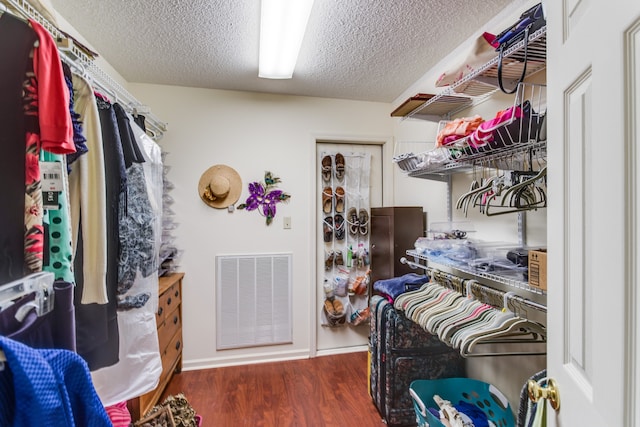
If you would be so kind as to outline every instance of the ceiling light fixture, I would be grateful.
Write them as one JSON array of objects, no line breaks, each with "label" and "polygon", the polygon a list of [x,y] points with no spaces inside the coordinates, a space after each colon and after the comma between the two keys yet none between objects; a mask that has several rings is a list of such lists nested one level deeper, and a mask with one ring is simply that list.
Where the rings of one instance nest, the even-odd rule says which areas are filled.
[{"label": "ceiling light fixture", "polygon": [[261,7],[260,45],[259,62],[259,77],[274,79],[288,79],[292,77],[314,0],[261,0]]}]

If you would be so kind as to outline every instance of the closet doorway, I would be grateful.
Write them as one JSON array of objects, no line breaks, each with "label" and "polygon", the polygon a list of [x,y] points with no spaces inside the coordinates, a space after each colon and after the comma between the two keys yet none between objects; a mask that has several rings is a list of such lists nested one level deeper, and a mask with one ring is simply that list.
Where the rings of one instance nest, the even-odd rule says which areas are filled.
[{"label": "closet doorway", "polygon": [[[383,206],[383,173],[384,141],[369,142],[316,140],[316,147],[316,237],[316,291],[315,306],[316,352],[328,354],[347,351],[351,348],[362,348],[367,345],[369,332],[368,321],[358,325],[351,324],[351,315],[357,310],[365,308],[369,302],[366,294],[356,294],[351,288],[358,279],[365,274],[368,267],[369,233],[368,219],[371,207]],[[333,292],[337,307],[343,309],[343,313],[336,311],[335,315],[327,312],[324,305],[329,287]]]}]

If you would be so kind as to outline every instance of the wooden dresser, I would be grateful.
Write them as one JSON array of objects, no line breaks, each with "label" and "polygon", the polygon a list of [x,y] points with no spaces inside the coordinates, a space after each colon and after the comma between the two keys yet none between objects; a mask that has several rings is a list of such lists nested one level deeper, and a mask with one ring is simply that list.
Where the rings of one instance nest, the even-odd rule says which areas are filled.
[{"label": "wooden dresser", "polygon": [[159,302],[156,317],[159,345],[162,362],[162,371],[157,388],[137,398],[128,401],[128,407],[134,421],[139,419],[157,404],[164,390],[174,374],[180,372],[182,368],[182,280],[185,273],[174,273],[159,278]]}]

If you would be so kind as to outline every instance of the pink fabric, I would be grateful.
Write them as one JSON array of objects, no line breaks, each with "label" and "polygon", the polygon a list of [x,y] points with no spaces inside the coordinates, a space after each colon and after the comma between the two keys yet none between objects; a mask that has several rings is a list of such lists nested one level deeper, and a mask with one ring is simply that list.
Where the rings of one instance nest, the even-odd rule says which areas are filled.
[{"label": "pink fabric", "polygon": [[132,421],[132,418],[128,410],[127,406],[126,401],[124,401],[105,408],[108,415],[114,427],[129,427]]},{"label": "pink fabric", "polygon": [[522,108],[519,106],[513,106],[506,109],[499,111],[493,119],[482,122],[469,138],[469,145],[475,148],[481,147],[493,141],[493,132],[501,126],[508,124],[523,116]]},{"label": "pink fabric", "polygon": [[439,132],[436,139],[436,146],[439,147],[450,144],[456,140],[464,138],[474,132],[483,121],[479,114],[472,117],[457,118],[445,124],[445,125]]}]

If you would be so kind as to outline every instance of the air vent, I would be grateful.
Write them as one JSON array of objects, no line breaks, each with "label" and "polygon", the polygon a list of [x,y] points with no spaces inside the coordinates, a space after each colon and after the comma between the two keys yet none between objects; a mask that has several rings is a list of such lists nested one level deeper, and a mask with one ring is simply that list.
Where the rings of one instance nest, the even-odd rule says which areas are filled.
[{"label": "air vent", "polygon": [[217,350],[288,343],[292,342],[291,254],[261,254],[255,255],[216,256],[217,274],[216,278],[217,296]]}]

